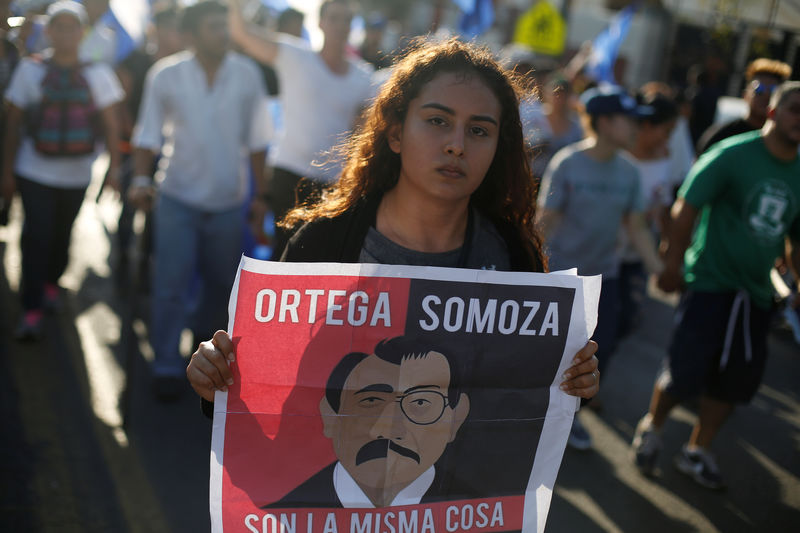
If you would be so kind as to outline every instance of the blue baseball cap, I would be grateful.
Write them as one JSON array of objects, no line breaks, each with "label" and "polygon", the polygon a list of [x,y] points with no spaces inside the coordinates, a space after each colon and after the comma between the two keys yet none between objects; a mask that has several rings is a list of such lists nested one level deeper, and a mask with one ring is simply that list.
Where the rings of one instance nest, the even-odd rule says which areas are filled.
[{"label": "blue baseball cap", "polygon": [[637,118],[646,117],[652,115],[655,111],[649,106],[639,105],[635,99],[620,87],[614,86],[608,86],[604,87],[597,87],[587,90],[581,95],[580,100],[588,114],[594,116],[601,115],[622,114]]}]

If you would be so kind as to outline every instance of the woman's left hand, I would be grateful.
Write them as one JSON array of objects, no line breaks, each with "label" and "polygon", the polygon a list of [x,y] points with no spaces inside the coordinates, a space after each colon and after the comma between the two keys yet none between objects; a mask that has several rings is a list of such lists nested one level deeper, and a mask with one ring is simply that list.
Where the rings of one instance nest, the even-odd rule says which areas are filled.
[{"label": "woman's left hand", "polygon": [[560,387],[565,393],[587,399],[591,398],[596,395],[599,390],[600,377],[598,367],[598,360],[595,354],[598,348],[597,342],[590,340],[574,357],[572,366],[565,371],[564,376],[564,380]]}]

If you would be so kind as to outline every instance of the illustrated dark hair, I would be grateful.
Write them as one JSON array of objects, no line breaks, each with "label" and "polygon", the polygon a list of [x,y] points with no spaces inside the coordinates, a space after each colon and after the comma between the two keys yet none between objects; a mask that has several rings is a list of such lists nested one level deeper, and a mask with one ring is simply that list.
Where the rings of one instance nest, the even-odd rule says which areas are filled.
[{"label": "illustrated dark hair", "polygon": [[339,178],[319,203],[294,208],[280,224],[288,229],[299,223],[337,216],[359,203],[362,199],[379,197],[396,185],[400,174],[400,155],[391,150],[388,139],[391,128],[403,124],[411,101],[418,96],[424,86],[440,74],[453,73],[468,79],[477,78],[490,89],[501,105],[499,136],[494,158],[482,183],[472,195],[470,204],[494,223],[510,225],[517,233],[531,261],[546,268],[546,258],[542,251],[542,239],[534,226],[536,186],[532,176],[526,151],[519,111],[520,96],[523,92],[523,83],[517,76],[501,67],[488,49],[460,41],[454,38],[440,42],[432,42],[421,38],[413,41],[403,58],[394,65],[392,74],[366,112],[362,126],[337,150],[345,166]]},{"label": "illustrated dark hair", "polygon": [[[374,349],[374,354],[382,360],[397,365],[408,359],[425,358],[429,352],[437,352],[442,354],[448,362],[450,373],[450,380],[447,397],[449,406],[453,409],[457,405],[461,394],[461,375],[459,362],[446,350],[439,349],[426,339],[416,336],[400,336],[380,341]],[[370,355],[362,352],[352,352],[345,355],[333,369],[326,384],[325,398],[333,410],[338,413],[341,401],[341,395],[348,377],[355,367]]]}]

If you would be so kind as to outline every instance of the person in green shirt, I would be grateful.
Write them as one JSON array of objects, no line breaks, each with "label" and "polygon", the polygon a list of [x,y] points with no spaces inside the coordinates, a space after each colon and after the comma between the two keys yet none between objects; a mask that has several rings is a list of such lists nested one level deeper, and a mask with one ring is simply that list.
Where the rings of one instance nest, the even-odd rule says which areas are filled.
[{"label": "person in green shirt", "polygon": [[666,267],[658,279],[660,289],[671,292],[686,286],[678,310],[678,321],[665,363],[654,387],[649,411],[639,422],[633,442],[634,461],[643,473],[652,475],[661,446],[661,431],[671,409],[682,400],[700,395],[699,417],[690,438],[674,461],[677,468],[705,487],[716,489],[724,487],[720,472],[708,447],[736,404],[750,402],[760,383],[767,355],[767,336],[773,300],[769,274],[776,259],[786,250],[795,279],[799,279],[800,252],[800,82],[785,82],[773,94],[765,126],[759,131],[740,134],[719,143],[697,161],[681,189],[672,210],[672,222],[667,240],[662,245]]}]

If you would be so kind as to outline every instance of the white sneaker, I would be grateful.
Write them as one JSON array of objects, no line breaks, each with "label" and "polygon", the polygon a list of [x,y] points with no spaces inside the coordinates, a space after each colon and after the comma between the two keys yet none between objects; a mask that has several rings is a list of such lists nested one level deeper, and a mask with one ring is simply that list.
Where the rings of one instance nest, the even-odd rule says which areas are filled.
[{"label": "white sneaker", "polygon": [[675,465],[678,470],[693,479],[695,482],[704,487],[715,490],[719,490],[725,487],[718,467],[712,453],[699,449],[690,452],[685,444],[680,453],[675,458]]},{"label": "white sneaker", "polygon": [[650,476],[653,474],[659,453],[662,446],[661,438],[657,431],[653,428],[647,415],[638,422],[632,444],[633,460],[638,469],[645,475]]}]

